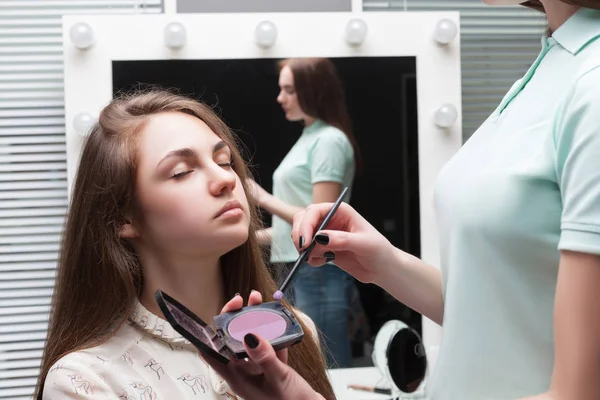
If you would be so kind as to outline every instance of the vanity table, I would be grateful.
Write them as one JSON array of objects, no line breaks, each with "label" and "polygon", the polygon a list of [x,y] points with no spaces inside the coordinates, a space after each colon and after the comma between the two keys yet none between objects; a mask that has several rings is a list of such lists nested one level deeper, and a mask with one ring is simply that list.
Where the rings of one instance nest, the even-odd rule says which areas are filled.
[{"label": "vanity table", "polygon": [[426,399],[425,389],[427,378],[428,356],[435,360],[437,356],[437,347],[424,348],[420,334],[400,320],[389,320],[382,326],[376,336],[371,357],[374,366],[337,369],[329,369],[328,373],[336,398],[340,400],[392,400],[392,395],[376,393],[348,388],[348,385],[372,387],[378,386],[392,388],[396,399],[403,399],[422,400]]}]

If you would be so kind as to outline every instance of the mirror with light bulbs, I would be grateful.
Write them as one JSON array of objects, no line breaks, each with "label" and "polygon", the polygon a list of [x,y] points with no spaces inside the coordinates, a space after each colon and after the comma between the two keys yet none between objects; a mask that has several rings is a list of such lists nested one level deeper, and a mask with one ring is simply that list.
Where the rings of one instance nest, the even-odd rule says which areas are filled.
[{"label": "mirror with light bulbs", "polygon": [[[270,189],[272,171],[299,134],[298,127],[285,120],[274,99],[278,90],[276,75],[265,76],[258,66],[249,69],[246,63],[265,63],[271,72],[273,60],[291,57],[324,57],[337,59],[345,70],[350,110],[368,171],[356,183],[352,198],[356,208],[397,246],[434,264],[440,252],[431,198],[436,177],[442,167],[462,145],[462,128],[459,14],[451,11],[359,12],[197,13],[176,14],[165,9],[165,14],[129,15],[65,15],[62,19],[68,190],[69,196],[85,139],[99,114],[117,90],[139,82],[162,83],[192,95],[201,94],[221,111],[226,121],[241,136],[265,189]],[[417,315],[404,317],[393,309],[381,291],[362,287],[365,310],[374,323],[370,331],[375,333],[388,319],[402,319],[420,333],[423,329],[428,346],[439,343],[442,331]],[[407,73],[405,67],[392,65],[394,60],[410,60],[412,71]],[[129,72],[119,68],[119,63],[136,63]],[[381,70],[386,60],[391,61],[387,72]],[[213,74],[204,67],[215,62]],[[202,79],[217,87],[207,88]],[[183,82],[168,81],[180,77]]]}]

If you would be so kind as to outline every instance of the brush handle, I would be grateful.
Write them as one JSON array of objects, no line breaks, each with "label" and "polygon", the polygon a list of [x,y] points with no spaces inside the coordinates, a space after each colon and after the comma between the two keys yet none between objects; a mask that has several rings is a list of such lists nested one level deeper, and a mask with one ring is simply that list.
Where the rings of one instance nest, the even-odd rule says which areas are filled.
[{"label": "brush handle", "polygon": [[357,390],[375,393],[380,394],[390,395],[392,394],[392,390],[388,388],[373,387],[369,386],[361,385],[348,385],[348,388],[352,389]]},{"label": "brush handle", "polygon": [[[298,258],[287,277],[279,288],[278,292],[282,294],[293,277],[298,267],[305,262],[310,254],[316,243],[315,240],[315,235],[314,235],[309,245],[306,249],[301,252]],[[345,187],[336,201],[333,205],[331,209],[326,216],[315,233],[325,229],[328,224],[335,213],[341,204],[348,190],[348,187]]]}]

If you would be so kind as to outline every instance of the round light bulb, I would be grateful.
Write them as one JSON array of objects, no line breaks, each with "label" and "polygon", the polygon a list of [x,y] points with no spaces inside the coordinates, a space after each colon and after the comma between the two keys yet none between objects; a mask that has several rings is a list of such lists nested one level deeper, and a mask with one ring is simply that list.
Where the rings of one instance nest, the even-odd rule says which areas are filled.
[{"label": "round light bulb", "polygon": [[164,42],[167,47],[173,50],[179,49],[186,45],[187,38],[186,31],[184,26],[178,22],[171,22],[165,26],[164,33]]},{"label": "round light bulb", "polygon": [[93,45],[94,41],[94,34],[93,30],[89,24],[80,22],[73,25],[70,30],[69,35],[71,40],[77,48],[82,49],[86,49]]},{"label": "round light bulb", "polygon": [[345,37],[348,44],[353,46],[357,46],[361,45],[364,41],[366,37],[368,32],[368,28],[366,22],[361,19],[352,19],[347,23],[345,31]]},{"label": "round light bulb", "polygon": [[458,32],[457,26],[451,19],[444,18],[439,21],[436,25],[434,32],[434,38],[436,42],[443,45],[448,44],[453,41],[456,36]]},{"label": "round light bulb", "polygon": [[76,132],[83,136],[89,135],[90,130],[97,120],[95,116],[88,112],[82,112],[74,116],[73,122],[73,126]]},{"label": "round light bulb", "polygon": [[274,45],[276,41],[277,37],[277,28],[272,22],[268,21],[263,21],[256,26],[255,33],[255,41],[257,45],[264,48],[268,48]]},{"label": "round light bulb", "polygon": [[434,121],[439,127],[443,128],[447,128],[451,126],[455,123],[458,116],[458,112],[454,106],[450,104],[443,104],[434,114]]}]

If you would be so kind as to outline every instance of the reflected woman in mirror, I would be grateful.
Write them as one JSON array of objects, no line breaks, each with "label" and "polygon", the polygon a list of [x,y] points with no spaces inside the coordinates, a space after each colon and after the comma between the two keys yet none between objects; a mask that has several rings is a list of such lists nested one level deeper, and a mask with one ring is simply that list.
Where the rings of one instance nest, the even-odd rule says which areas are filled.
[{"label": "reflected woman in mirror", "polygon": [[[272,226],[262,232],[261,243],[271,246],[271,262],[283,270],[276,271],[276,275],[284,275],[297,259],[298,253],[291,239],[291,225],[294,214],[313,203],[334,202],[345,185],[351,189],[344,201],[349,203],[351,190],[358,165],[358,151],[345,101],[343,88],[332,60],[320,58],[286,59],[279,64],[280,69],[279,80],[280,92],[277,99],[289,121],[300,122],[304,127],[302,134],[275,171],[273,175],[273,195],[267,192],[253,181],[248,182],[255,187],[252,192],[258,204],[272,215]],[[317,270],[304,264],[297,272],[292,290],[295,305],[311,317],[323,335],[321,339],[324,344],[329,367],[349,367],[351,362],[351,345],[348,331],[349,299],[352,290],[357,290],[352,277],[334,265],[334,257],[325,256],[327,263]]]}]

